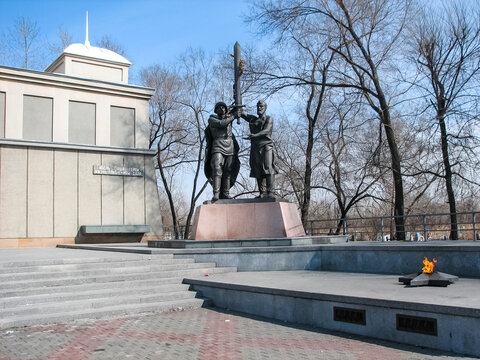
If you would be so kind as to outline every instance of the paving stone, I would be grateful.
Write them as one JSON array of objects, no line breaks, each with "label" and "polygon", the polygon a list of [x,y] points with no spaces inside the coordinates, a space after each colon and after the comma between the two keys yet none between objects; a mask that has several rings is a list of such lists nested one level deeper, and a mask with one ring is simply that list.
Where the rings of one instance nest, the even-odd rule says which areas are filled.
[{"label": "paving stone", "polygon": [[308,360],[312,359],[339,360],[467,360],[472,358],[373,339],[353,336],[270,320],[217,309],[190,310],[128,316],[99,320],[84,320],[46,326],[34,326],[4,330],[0,332],[0,360],[117,360],[121,359],[144,360],[151,359],[212,360],[217,359],[228,360],[279,359]]}]

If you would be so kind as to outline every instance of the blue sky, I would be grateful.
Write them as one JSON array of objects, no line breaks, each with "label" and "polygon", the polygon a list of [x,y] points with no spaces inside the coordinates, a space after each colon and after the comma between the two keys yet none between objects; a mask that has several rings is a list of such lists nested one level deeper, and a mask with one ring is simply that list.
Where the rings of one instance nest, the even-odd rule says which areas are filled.
[{"label": "blue sky", "polygon": [[213,52],[232,47],[236,40],[243,44],[253,43],[257,37],[243,20],[249,9],[249,3],[243,0],[77,0],[0,0],[0,32],[5,31],[14,24],[15,20],[22,16],[37,22],[42,36],[51,41],[58,39],[58,30],[61,26],[73,36],[73,42],[85,42],[85,12],[89,11],[89,39],[92,45],[104,35],[108,35],[122,45],[126,52],[126,57],[133,63],[135,70],[155,63],[166,64],[174,62],[177,57],[189,47],[200,48]]}]

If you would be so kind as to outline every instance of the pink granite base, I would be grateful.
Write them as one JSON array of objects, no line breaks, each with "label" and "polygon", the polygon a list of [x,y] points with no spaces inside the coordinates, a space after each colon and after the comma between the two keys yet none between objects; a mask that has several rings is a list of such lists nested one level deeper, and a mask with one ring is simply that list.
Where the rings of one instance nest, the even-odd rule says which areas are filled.
[{"label": "pink granite base", "polygon": [[261,238],[276,238],[305,236],[305,233],[296,204],[288,202],[264,202],[260,201],[251,203],[205,204],[198,206],[195,213],[191,236],[190,238],[196,240],[252,239]]}]

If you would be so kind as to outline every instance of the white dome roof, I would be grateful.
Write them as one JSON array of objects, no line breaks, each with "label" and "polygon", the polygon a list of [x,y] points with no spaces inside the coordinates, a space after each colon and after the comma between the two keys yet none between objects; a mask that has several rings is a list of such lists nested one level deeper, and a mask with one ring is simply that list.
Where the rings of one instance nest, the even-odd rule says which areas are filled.
[{"label": "white dome roof", "polygon": [[79,43],[75,43],[68,46],[64,51],[65,53],[93,58],[131,65],[131,63],[124,57],[113,51],[103,48],[96,47]]}]

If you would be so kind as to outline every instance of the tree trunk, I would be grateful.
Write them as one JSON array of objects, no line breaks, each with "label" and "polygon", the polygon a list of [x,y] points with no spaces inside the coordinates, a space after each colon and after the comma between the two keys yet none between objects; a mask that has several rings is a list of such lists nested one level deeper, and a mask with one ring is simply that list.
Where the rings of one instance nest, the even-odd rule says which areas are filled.
[{"label": "tree trunk", "polygon": [[445,170],[445,180],[449,206],[450,216],[450,226],[451,230],[450,235],[450,239],[454,240],[458,240],[458,228],[456,210],[456,203],[452,180],[452,172],[451,165],[449,159],[447,134],[445,120],[445,110],[443,107],[439,107],[437,114],[437,118],[439,123],[441,135],[441,143],[443,162]]},{"label": "tree trunk", "polygon": [[[351,34],[362,54],[364,58],[367,62],[371,71],[370,75],[373,81],[377,95],[379,107],[373,105],[371,98],[369,101],[373,109],[377,112],[384,127],[391,156],[391,160],[395,195],[394,214],[395,218],[396,236],[396,240],[405,240],[404,207],[404,203],[403,184],[401,168],[401,159],[391,122],[389,106],[384,93],[382,89],[377,71],[377,66],[374,62],[370,54],[366,49],[363,41],[354,30],[354,27],[348,11],[343,1],[338,0],[338,4],[342,9],[348,20],[348,30]],[[360,76],[360,82],[363,83],[363,78]],[[365,95],[368,99],[368,94],[364,92]]]},{"label": "tree trunk", "polygon": [[305,227],[308,219],[309,213],[309,209],[311,198],[311,187],[312,169],[311,164],[312,158],[312,154],[314,139],[314,126],[311,120],[309,119],[308,139],[306,151],[306,156],[305,173],[304,184],[303,199],[301,209],[301,220],[304,227]]},{"label": "tree trunk", "polygon": [[179,234],[178,221],[176,215],[175,207],[172,195],[170,189],[169,189],[167,180],[164,172],[162,163],[159,155],[157,155],[157,159],[159,170],[164,187],[169,203],[174,231],[174,235],[175,239],[179,239]]},{"label": "tree trunk", "polygon": [[346,224],[347,219],[346,218],[348,210],[349,209],[341,209],[340,219],[337,225],[337,227],[335,233],[337,235],[341,233],[344,235],[348,234],[347,233]]},{"label": "tree trunk", "polygon": [[394,185],[394,208],[395,230],[395,238],[398,240],[405,240],[404,205],[403,182],[401,168],[401,160],[399,151],[390,119],[390,115],[387,103],[381,92],[382,97],[380,97],[380,102],[382,109],[380,116],[386,135],[391,157],[391,163]]}]

